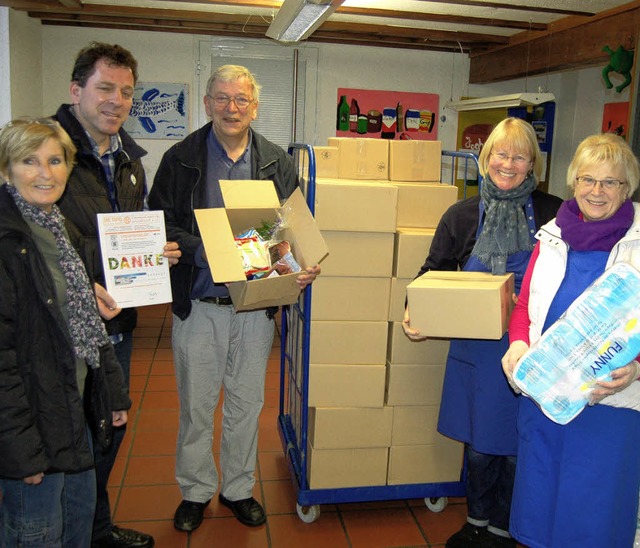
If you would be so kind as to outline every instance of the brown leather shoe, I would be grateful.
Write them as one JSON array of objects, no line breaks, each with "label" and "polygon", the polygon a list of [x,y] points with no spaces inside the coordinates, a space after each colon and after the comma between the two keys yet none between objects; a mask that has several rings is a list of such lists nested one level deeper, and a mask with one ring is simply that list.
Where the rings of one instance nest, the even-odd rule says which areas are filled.
[{"label": "brown leather shoe", "polygon": [[262,506],[252,497],[235,501],[231,501],[220,494],[219,499],[222,504],[230,508],[236,518],[245,525],[254,527],[261,525],[266,522],[266,517]]}]

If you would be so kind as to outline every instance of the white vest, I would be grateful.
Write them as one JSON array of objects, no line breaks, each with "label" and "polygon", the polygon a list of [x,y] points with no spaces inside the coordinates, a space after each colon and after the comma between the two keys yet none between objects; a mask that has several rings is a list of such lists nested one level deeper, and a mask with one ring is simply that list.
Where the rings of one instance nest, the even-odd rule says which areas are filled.
[{"label": "white vest", "polygon": [[[539,253],[531,279],[529,302],[530,331],[529,336],[531,345],[539,339],[551,303],[556,294],[565,275],[567,262],[568,246],[561,238],[559,228],[554,219],[542,227],[535,236],[540,242]],[[632,225],[622,239],[614,245],[607,262],[606,269],[617,262],[623,261],[629,263],[640,271],[640,205],[634,203],[634,219]]]}]

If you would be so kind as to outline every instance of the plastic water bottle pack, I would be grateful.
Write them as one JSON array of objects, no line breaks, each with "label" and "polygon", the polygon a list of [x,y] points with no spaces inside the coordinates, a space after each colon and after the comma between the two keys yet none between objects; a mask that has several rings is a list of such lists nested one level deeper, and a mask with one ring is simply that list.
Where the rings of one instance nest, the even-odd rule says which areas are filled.
[{"label": "plastic water bottle pack", "polygon": [[560,424],[567,424],[581,412],[587,404],[596,380],[611,380],[610,372],[628,364],[640,354],[640,272],[627,263],[618,263],[608,269],[577,298],[564,313],[523,356],[514,369],[513,378],[515,383],[522,392],[533,399],[547,417]]}]

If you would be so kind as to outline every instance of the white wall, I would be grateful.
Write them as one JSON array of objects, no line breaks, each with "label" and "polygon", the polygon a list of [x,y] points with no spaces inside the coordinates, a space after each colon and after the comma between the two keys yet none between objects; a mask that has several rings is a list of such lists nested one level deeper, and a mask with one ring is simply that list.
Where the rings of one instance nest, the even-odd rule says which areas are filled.
[{"label": "white wall", "polygon": [[[9,27],[9,9],[5,7],[0,7],[0,74],[5,75],[10,75],[10,50]],[[0,127],[11,119],[11,90],[10,83],[11,79],[3,76],[0,80]]]},{"label": "white wall", "polygon": [[43,77],[42,54],[42,26],[39,21],[28,17],[24,13],[9,9],[9,33],[10,49],[9,54],[10,64],[11,114],[12,118],[24,116],[42,116]]},{"label": "white wall", "polygon": [[[385,48],[330,45],[321,45],[319,58],[318,99],[317,113],[319,120],[317,135],[306,136],[312,144],[325,144],[328,137],[335,135],[335,113],[338,87],[414,92],[434,93],[440,95],[440,112],[438,116],[438,139],[443,142],[443,149],[455,150],[457,126],[457,114],[444,109],[443,105],[451,98],[452,80],[458,84],[466,84],[468,77],[468,58],[459,54],[414,51]],[[441,121],[441,115],[446,115],[446,121]]]}]

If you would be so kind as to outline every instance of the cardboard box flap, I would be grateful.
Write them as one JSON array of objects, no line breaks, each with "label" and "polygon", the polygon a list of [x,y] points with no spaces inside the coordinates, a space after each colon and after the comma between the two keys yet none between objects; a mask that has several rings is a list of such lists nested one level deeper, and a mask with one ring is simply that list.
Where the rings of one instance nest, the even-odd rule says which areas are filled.
[{"label": "cardboard box flap", "polygon": [[220,208],[210,208],[208,209],[198,209],[194,211],[206,253],[208,258],[216,257],[216,261],[209,261],[213,279],[220,282],[247,280],[242,264],[238,259],[238,251],[231,228],[228,221],[226,209]]},{"label": "cardboard box flap", "polygon": [[219,180],[220,186],[226,209],[243,208],[278,208],[280,204],[274,184],[271,180]]},{"label": "cardboard box flap", "polygon": [[481,282],[503,284],[506,279],[513,277],[513,273],[508,273],[504,275],[494,275],[489,273],[477,272],[451,271],[428,271],[419,278],[414,281],[418,282],[420,279],[427,281],[452,281],[460,283],[468,282],[475,283]]},{"label": "cardboard box flap", "polygon": [[[290,241],[295,257],[302,268],[319,264],[328,256],[329,251],[325,242],[308,207],[305,199],[300,189],[297,187],[281,209],[281,213],[288,228],[283,231],[282,239]],[[297,244],[304,238],[304,247]]]}]

